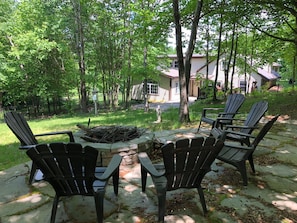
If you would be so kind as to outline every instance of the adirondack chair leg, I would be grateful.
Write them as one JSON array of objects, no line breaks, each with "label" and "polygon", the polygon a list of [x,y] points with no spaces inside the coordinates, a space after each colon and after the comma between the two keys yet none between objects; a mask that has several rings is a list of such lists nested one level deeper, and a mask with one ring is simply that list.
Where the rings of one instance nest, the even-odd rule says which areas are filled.
[{"label": "adirondack chair leg", "polygon": [[253,158],[252,154],[251,154],[248,159],[249,161],[250,166],[253,172],[254,173],[255,173],[255,169],[254,165]]},{"label": "adirondack chair leg", "polygon": [[119,179],[119,167],[114,174],[112,178],[113,180],[114,193],[117,195],[118,195],[118,191]]},{"label": "adirondack chair leg", "polygon": [[[224,129],[224,124],[220,123],[220,128],[223,129]],[[214,126],[213,127],[214,129]]]},{"label": "adirondack chair leg", "polygon": [[247,174],[246,165],[245,161],[242,161],[236,164],[237,168],[241,174],[243,181],[243,185],[246,186],[248,185]]},{"label": "adirondack chair leg", "polygon": [[104,213],[103,207],[104,203],[104,199],[105,189],[103,188],[98,189],[95,193],[94,200],[95,198],[96,211],[97,215],[98,223],[103,223]]},{"label": "adirondack chair leg", "polygon": [[201,121],[201,119],[198,127],[197,133],[200,131]]},{"label": "adirondack chair leg", "polygon": [[55,223],[56,214],[59,201],[59,196],[55,195],[55,196],[52,208],[51,217],[50,221],[51,223]]},{"label": "adirondack chair leg", "polygon": [[207,209],[204,195],[203,189],[202,187],[198,187],[197,189],[199,194],[201,204],[203,209],[204,215],[208,214],[207,213]]},{"label": "adirondack chair leg", "polygon": [[141,164],[141,178],[142,188],[142,192],[145,192],[147,179],[147,171],[146,171]]},{"label": "adirondack chair leg", "polygon": [[158,221],[160,222],[164,222],[165,211],[166,207],[166,192],[167,190],[166,185],[162,184],[158,185],[156,185],[157,194],[158,200]]},{"label": "adirondack chair leg", "polygon": [[35,176],[35,175],[37,171],[37,167],[35,163],[33,161],[32,163],[29,179],[29,185],[31,185]]}]

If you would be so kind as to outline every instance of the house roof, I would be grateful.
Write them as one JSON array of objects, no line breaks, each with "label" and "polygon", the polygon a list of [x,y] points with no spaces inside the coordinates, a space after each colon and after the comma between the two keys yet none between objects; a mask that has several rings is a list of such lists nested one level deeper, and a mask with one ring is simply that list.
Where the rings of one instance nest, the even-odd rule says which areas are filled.
[{"label": "house roof", "polygon": [[[281,78],[280,74],[274,70],[272,68],[271,72],[269,72],[266,70],[262,68],[257,68],[257,73],[264,78],[268,80],[274,80],[280,78]],[[162,70],[162,74],[170,78],[175,78],[179,77],[179,72],[177,68],[170,68],[166,70]],[[201,70],[207,66],[207,64],[205,64],[196,70],[196,72],[191,74],[191,79],[195,79],[196,78],[196,74],[200,72]],[[192,58],[205,58],[205,55],[198,54],[194,54],[193,53]],[[171,58],[177,58],[177,55],[175,54],[169,54],[168,57]],[[210,59],[209,64],[213,62],[215,60],[211,60]],[[213,78],[213,75],[211,75],[207,78]],[[202,78],[206,78],[206,75],[203,75]],[[275,66],[277,66],[276,63]]]},{"label": "house roof", "polygon": [[170,68],[171,69],[163,70],[162,72],[164,75],[172,78],[177,77],[179,77],[179,73],[178,69],[174,69]]},{"label": "house roof", "polygon": [[272,73],[276,76],[278,77],[276,78],[281,78],[281,75],[277,72],[275,70],[271,70],[271,74]]},{"label": "house roof", "polygon": [[[162,70],[161,72],[163,72],[161,73],[170,78],[178,78],[179,76],[179,71],[178,69],[170,68],[166,70]],[[191,76],[191,78],[196,78],[196,73],[192,73]]]},{"label": "house roof", "polygon": [[267,72],[269,71],[262,69],[264,68],[258,68],[257,71],[257,73],[268,80],[273,80],[277,79],[281,77],[279,73],[273,70],[270,71],[272,72]]},{"label": "house roof", "polygon": [[[205,55],[199,54],[194,54],[193,53],[192,58],[205,58]],[[171,58],[177,58],[177,55],[175,54],[168,54],[168,57]],[[185,58],[185,54],[183,57]]]}]

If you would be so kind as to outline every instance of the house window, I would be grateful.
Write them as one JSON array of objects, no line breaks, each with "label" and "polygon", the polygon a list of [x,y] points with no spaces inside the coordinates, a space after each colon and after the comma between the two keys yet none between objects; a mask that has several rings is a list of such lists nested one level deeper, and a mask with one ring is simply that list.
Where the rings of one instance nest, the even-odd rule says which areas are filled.
[{"label": "house window", "polygon": [[148,94],[152,94],[157,95],[158,93],[159,86],[158,83],[151,81],[150,80],[147,84],[147,92]]},{"label": "house window", "polygon": [[173,63],[173,67],[176,68],[178,68],[178,61],[176,59]]},{"label": "house window", "polygon": [[279,66],[272,66],[272,70],[277,71],[275,72],[280,72],[280,68],[282,68],[278,65]]},{"label": "house window", "polygon": [[243,80],[241,81],[240,82],[240,90],[244,92],[246,92],[246,82],[247,81]]},{"label": "house window", "polygon": [[221,64],[220,68],[222,68],[219,70],[224,71],[227,69],[227,63],[224,59],[222,62],[221,60]]}]

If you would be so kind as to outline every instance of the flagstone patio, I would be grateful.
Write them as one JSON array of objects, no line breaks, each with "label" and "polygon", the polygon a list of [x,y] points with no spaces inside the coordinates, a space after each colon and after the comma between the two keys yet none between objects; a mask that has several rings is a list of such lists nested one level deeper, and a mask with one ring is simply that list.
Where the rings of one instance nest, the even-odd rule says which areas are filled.
[{"label": "flagstone patio", "polygon": [[[282,122],[275,125],[258,147],[255,153],[255,165],[257,173],[253,176],[249,171],[248,176],[249,183],[247,187],[242,186],[241,177],[232,166],[217,161],[213,166],[213,171],[208,174],[203,184],[205,188],[205,195],[209,212],[204,218],[197,190],[179,190],[168,193],[167,213],[165,218],[166,222],[190,223],[195,222],[203,223],[216,222],[236,223],[241,222],[251,222],[272,223],[277,222],[290,223],[297,222],[297,142],[296,138],[297,126],[296,122]],[[30,163],[25,163],[0,172],[0,183],[1,187],[0,198],[0,223],[32,223],[49,222],[54,192],[50,185],[43,181],[37,182],[32,185],[27,185]],[[139,164],[121,166],[119,194],[117,198],[113,193],[111,185],[107,187],[106,197],[104,207],[105,222],[125,222],[129,223],[156,222],[157,218],[157,199],[153,185],[149,178],[147,193],[141,193],[140,170]],[[78,197],[64,198],[60,203],[57,214],[56,222],[62,223],[87,223],[96,222],[95,206],[93,198],[77,196]],[[197,129],[185,129],[181,130],[155,132],[155,136],[162,142],[174,140],[179,137],[195,137]],[[202,131],[207,134],[206,130]]]}]

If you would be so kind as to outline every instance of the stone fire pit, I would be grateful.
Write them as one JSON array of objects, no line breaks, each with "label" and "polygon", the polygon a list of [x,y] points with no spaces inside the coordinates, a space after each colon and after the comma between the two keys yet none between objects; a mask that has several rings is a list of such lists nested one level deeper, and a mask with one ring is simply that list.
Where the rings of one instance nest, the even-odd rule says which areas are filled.
[{"label": "stone fire pit", "polygon": [[138,162],[137,153],[142,152],[150,152],[153,147],[154,138],[154,134],[149,131],[145,129],[139,128],[132,126],[98,126],[90,128],[80,125],[77,126],[81,129],[78,132],[74,133],[75,142],[82,144],[84,146],[90,146],[96,148],[101,153],[102,157],[103,165],[108,165],[111,158],[114,154],[120,154],[123,158],[122,165],[131,165]]}]

